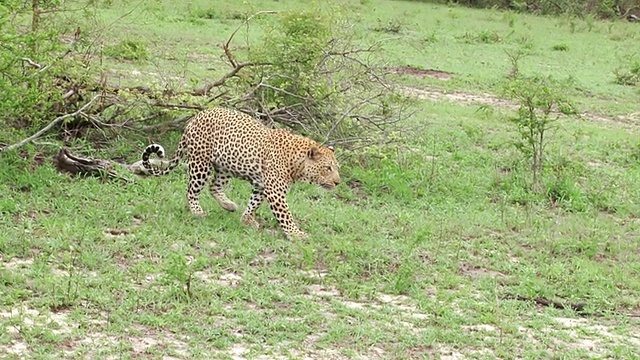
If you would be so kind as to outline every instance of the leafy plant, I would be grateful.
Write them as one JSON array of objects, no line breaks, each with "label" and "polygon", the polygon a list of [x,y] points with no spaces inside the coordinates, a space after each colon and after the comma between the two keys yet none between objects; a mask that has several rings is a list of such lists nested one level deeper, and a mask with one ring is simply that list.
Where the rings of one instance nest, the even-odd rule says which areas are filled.
[{"label": "leafy plant", "polygon": [[[65,72],[69,73],[73,71],[76,64],[72,61],[62,63],[59,59],[65,48],[60,39],[61,31],[51,25],[45,29],[39,25],[47,20],[41,12],[45,10],[40,7],[26,8],[21,6],[21,2],[7,2],[0,5],[0,65],[0,92],[2,96],[0,103],[0,124],[5,129],[28,129],[41,126],[52,112],[56,112],[61,103],[63,94],[60,89],[60,75]],[[29,27],[18,26],[20,20],[28,17],[32,19]],[[47,16],[53,16],[55,3],[51,3],[47,9],[53,11]],[[14,134],[3,131],[4,136],[10,137]]]},{"label": "leafy plant", "polygon": [[505,50],[505,54],[506,53],[511,64],[511,69],[508,75],[508,78],[514,79],[518,77],[520,72],[520,60],[528,55],[529,53],[521,49],[518,49],[514,51]]},{"label": "leafy plant", "polygon": [[640,84],[640,59],[632,59],[627,66],[617,68],[613,71],[615,78],[615,83],[620,84],[618,85],[636,86]]},{"label": "leafy plant", "polygon": [[402,31],[403,25],[399,20],[395,19],[390,20],[386,22],[386,23],[379,19],[378,20],[378,25],[372,29],[375,30],[373,31],[387,33],[396,34],[400,33]]},{"label": "leafy plant", "polygon": [[568,45],[563,43],[564,44],[555,44],[552,46],[552,50],[557,51],[567,51],[569,49]]},{"label": "leafy plant", "polygon": [[530,160],[531,178],[531,186],[534,191],[539,192],[543,191],[541,180],[544,170],[545,148],[547,144],[548,132],[554,128],[555,122],[561,114],[569,115],[577,113],[574,106],[564,94],[560,85],[551,78],[539,76],[527,77],[519,76],[507,83],[504,90],[506,95],[517,101],[519,107],[515,116],[509,119],[516,127],[521,139],[516,145],[519,151]]},{"label": "leafy plant", "polygon": [[188,297],[192,297],[192,291],[191,287],[192,281],[193,271],[187,262],[185,256],[182,254],[177,253],[173,254],[169,260],[169,264],[166,270],[166,273],[168,277],[177,283],[179,287]]},{"label": "leafy plant", "polygon": [[476,33],[464,32],[466,33],[459,37],[466,43],[478,43],[489,44],[498,43],[502,41],[502,39],[499,34],[494,31],[483,30]]},{"label": "leafy plant", "polygon": [[116,44],[106,46],[104,50],[105,55],[109,56],[116,59],[131,60],[146,60],[149,56],[149,52],[146,46],[142,41],[130,39],[126,39],[121,41]]},{"label": "leafy plant", "polygon": [[250,47],[249,66],[243,74],[240,91],[246,92],[240,97],[244,103],[243,107],[251,109],[269,123],[278,123],[321,141],[354,145],[359,142],[375,142],[374,134],[380,134],[411,113],[406,109],[411,104],[387,78],[391,73],[384,67],[375,63],[377,47],[359,48],[349,31],[349,24],[337,15],[321,11],[290,11],[278,15],[266,30],[262,43]]}]

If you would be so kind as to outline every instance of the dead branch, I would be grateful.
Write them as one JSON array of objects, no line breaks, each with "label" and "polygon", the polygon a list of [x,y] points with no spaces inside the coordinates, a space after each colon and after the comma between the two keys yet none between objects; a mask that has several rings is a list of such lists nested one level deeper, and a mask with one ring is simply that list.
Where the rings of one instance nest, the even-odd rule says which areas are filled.
[{"label": "dead branch", "polygon": [[8,151],[14,149],[19,148],[32,141],[40,137],[52,128],[60,123],[65,120],[76,116],[81,115],[85,116],[84,111],[90,107],[97,99],[103,97],[100,95],[96,95],[88,102],[76,111],[75,112],[60,116],[55,119],[46,126],[31,136],[15,144],[7,146],[0,148],[0,152]]},{"label": "dead branch", "polygon": [[43,66],[35,62],[29,58],[21,58],[22,61],[28,63],[30,66],[38,69],[42,69],[43,67]]},{"label": "dead branch", "polygon": [[207,95],[212,88],[221,86],[226,83],[226,81],[237,74],[241,70],[245,67],[252,66],[259,66],[270,65],[267,63],[254,63],[248,62],[246,63],[236,64],[234,68],[229,72],[216,81],[212,83],[206,84],[203,88],[192,91],[191,94],[195,96],[202,96]]},{"label": "dead branch", "polygon": [[113,177],[119,177],[113,168],[117,163],[105,160],[98,160],[79,157],[71,154],[67,148],[61,148],[57,155],[53,161],[59,171],[70,173],[76,175],[93,175]]},{"label": "dead branch", "polygon": [[[57,155],[52,160],[59,171],[68,173],[74,175],[89,176],[106,177],[130,182],[134,180],[124,176],[119,172],[128,172],[136,175],[143,176],[148,175],[148,171],[142,166],[141,160],[132,164],[123,164],[108,160],[86,158],[74,155],[66,148],[61,148]],[[168,166],[169,162],[151,158],[150,162],[157,168],[163,168]]]},{"label": "dead branch", "polygon": [[203,107],[198,105],[178,104],[166,104],[157,102],[150,105],[162,108],[172,108],[177,109],[177,108],[181,109],[202,110],[205,108]]},{"label": "dead branch", "polygon": [[224,51],[230,64],[235,68],[237,68],[238,64],[230,51],[230,47],[229,46],[231,42],[235,36],[242,26],[248,25],[249,21],[255,17],[262,14],[271,14],[278,13],[275,11],[260,11],[250,16],[241,24],[235,29],[226,42],[223,46]]},{"label": "dead branch", "polygon": [[330,138],[333,133],[337,128],[346,118],[350,116],[352,112],[363,104],[368,102],[378,97],[382,96],[382,94],[376,94],[371,97],[359,103],[355,104],[348,109],[334,122],[329,130],[325,136],[324,142],[326,143]]}]

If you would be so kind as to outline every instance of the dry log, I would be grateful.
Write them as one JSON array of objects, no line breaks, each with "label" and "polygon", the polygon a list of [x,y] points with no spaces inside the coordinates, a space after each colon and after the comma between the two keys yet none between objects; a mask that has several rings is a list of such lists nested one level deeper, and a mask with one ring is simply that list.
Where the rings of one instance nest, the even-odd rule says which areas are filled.
[{"label": "dry log", "polygon": [[[132,164],[124,164],[108,160],[84,158],[71,154],[67,148],[61,148],[57,155],[54,157],[53,161],[59,171],[69,173],[73,175],[92,176],[104,177],[114,179],[118,179],[128,181],[133,181],[133,179],[124,176],[128,172],[136,175],[143,176],[148,175],[148,171],[142,166],[142,160],[138,161]],[[156,167],[163,168],[168,166],[169,161],[155,159],[151,159],[150,163]]]}]

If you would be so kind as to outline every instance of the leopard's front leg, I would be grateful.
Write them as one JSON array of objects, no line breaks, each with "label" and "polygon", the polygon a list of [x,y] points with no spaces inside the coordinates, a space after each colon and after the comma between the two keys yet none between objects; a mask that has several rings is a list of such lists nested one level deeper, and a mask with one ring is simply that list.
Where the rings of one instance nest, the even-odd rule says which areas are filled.
[{"label": "leopard's front leg", "polygon": [[286,199],[286,189],[270,189],[266,188],[264,193],[269,203],[270,208],[288,239],[291,240],[295,238],[302,239],[307,237],[307,234],[298,228],[289,209]]}]

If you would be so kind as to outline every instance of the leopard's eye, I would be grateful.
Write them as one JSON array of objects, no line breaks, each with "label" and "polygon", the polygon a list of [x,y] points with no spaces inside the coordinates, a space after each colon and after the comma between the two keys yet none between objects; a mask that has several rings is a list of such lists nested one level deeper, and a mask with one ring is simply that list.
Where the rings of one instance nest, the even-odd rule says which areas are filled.
[{"label": "leopard's eye", "polygon": [[331,172],[332,171],[332,167],[330,166],[325,166],[325,170]]}]

